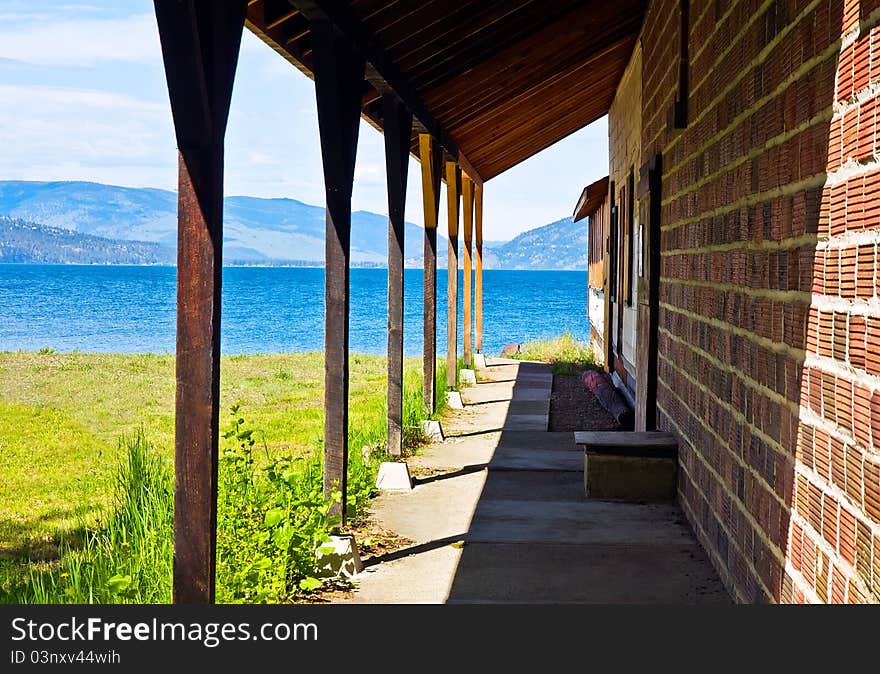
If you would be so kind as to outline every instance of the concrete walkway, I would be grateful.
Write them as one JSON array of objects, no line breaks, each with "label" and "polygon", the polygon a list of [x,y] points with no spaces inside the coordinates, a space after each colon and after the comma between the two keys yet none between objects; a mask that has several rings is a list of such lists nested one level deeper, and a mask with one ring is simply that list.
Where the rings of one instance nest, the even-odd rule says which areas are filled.
[{"label": "concrete walkway", "polygon": [[587,500],[583,491],[583,455],[574,442],[573,433],[547,432],[553,374],[546,365],[491,358],[488,369],[480,373],[481,382],[462,391],[465,409],[457,411],[444,422],[447,441],[431,445],[408,461],[415,471],[431,475],[418,480],[413,492],[383,493],[376,501],[372,515],[383,526],[415,542],[412,546],[371,561],[356,579],[358,588],[350,601],[361,603],[529,603],[697,603],[730,601],[675,503],[641,504]]}]

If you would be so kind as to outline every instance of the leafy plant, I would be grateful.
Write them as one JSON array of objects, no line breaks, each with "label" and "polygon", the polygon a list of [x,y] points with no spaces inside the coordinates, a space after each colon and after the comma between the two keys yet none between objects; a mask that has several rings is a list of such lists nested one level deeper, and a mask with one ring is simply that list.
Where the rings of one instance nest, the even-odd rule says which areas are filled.
[{"label": "leafy plant", "polygon": [[238,405],[231,407],[233,420],[230,429],[223,435],[229,444],[221,455],[219,473],[217,556],[218,602],[274,603],[290,600],[297,592],[317,589],[322,583],[315,576],[317,553],[330,539],[330,534],[339,519],[330,515],[330,509],[341,497],[337,491],[329,501],[323,495],[321,466],[316,458],[306,460],[285,455],[272,456],[264,443],[265,461],[259,466],[254,455],[256,446],[255,431],[247,426]]}]

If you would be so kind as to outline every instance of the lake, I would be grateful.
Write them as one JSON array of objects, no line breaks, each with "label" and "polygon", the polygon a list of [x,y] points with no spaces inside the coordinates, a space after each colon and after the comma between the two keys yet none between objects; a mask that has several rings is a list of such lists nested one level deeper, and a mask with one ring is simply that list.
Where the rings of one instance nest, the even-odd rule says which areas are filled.
[{"label": "lake", "polygon": [[[48,346],[62,352],[71,350],[130,353],[175,351],[175,323],[176,269],[172,267],[32,265],[0,264],[0,350],[37,350]],[[222,352],[230,354],[323,350],[324,269],[232,267],[223,270]],[[586,313],[587,271],[532,271],[484,270],[484,352],[496,355],[506,342],[556,336],[567,330],[586,341],[590,329]],[[386,352],[387,300],[387,272],[383,269],[351,269],[350,351],[380,355]],[[422,348],[422,270],[409,268],[405,272],[405,354],[418,356]],[[437,350],[442,355],[446,348],[446,271],[438,270]],[[461,293],[459,301],[459,352],[461,348]]]}]

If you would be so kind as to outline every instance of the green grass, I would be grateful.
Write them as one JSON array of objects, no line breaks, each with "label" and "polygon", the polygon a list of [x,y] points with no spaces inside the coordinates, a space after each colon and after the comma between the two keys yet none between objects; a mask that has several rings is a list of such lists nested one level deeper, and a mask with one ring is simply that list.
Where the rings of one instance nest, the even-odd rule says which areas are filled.
[{"label": "green grass", "polygon": [[[113,542],[113,526],[128,530],[132,519],[125,519],[127,494],[120,470],[132,462],[132,442],[120,444],[119,437],[135,438],[137,447],[151,446],[147,480],[158,474],[152,461],[166,466],[170,477],[173,452],[174,400],[174,358],[169,355],[65,354],[45,352],[0,353],[0,470],[5,477],[0,486],[0,596],[36,574],[72,574],[72,569],[63,570],[73,548],[88,556],[98,541],[94,532],[101,529]],[[323,361],[320,352],[224,357],[221,362],[221,406],[224,412],[237,403],[267,455],[309,459],[319,455],[323,430]],[[375,457],[381,454],[385,440],[385,358],[353,354],[351,361],[350,404],[350,444],[355,483],[365,486],[373,479],[373,466],[361,462],[361,446],[370,446]],[[420,358],[406,361],[404,407],[406,445],[414,449],[421,439],[420,422],[423,417]],[[35,587],[31,600],[49,596]],[[77,595],[80,600],[102,597],[97,589],[89,596]],[[438,371],[438,389],[443,381]]]},{"label": "green grass", "polygon": [[115,476],[113,508],[99,526],[89,528],[75,536],[68,534],[59,541],[59,559],[55,563],[25,566],[22,580],[4,588],[0,596],[6,603],[157,603],[170,601],[173,548],[173,476],[168,462],[151,450],[143,434],[137,433],[121,440],[122,458]]},{"label": "green grass", "polygon": [[577,374],[586,370],[597,368],[594,352],[589,344],[585,344],[576,339],[571,333],[565,332],[562,336],[551,339],[530,341],[523,344],[520,351],[514,358],[525,360],[541,361],[551,365],[554,374],[569,375]]}]

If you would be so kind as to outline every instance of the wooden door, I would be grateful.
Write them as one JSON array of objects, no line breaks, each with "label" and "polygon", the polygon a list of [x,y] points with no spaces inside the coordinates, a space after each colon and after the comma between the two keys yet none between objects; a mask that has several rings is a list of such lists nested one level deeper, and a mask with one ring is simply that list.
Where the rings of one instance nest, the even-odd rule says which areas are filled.
[{"label": "wooden door", "polygon": [[635,430],[640,431],[657,429],[656,399],[657,395],[658,339],[661,222],[662,158],[659,153],[640,169],[639,191],[640,217],[638,242],[640,247],[638,268],[637,363]]}]

